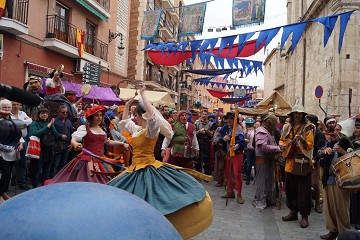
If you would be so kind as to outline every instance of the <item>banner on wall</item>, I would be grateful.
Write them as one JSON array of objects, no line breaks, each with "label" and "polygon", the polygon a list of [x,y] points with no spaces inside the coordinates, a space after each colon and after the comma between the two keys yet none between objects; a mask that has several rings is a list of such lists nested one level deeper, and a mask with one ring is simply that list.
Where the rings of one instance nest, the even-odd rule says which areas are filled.
[{"label": "banner on wall", "polygon": [[162,14],[162,10],[152,10],[150,11],[146,11],[144,12],[144,16],[142,24],[141,33],[141,39],[144,40],[153,40],[157,37],[158,33],[158,29],[161,15]]},{"label": "banner on wall", "polygon": [[206,8],[206,3],[202,3],[200,4],[196,4],[182,7],[181,26],[180,24],[179,35],[180,37],[185,36],[202,34],[203,30],[204,20]]},{"label": "banner on wall", "polygon": [[261,24],[264,22],[265,10],[265,1],[267,0],[233,0],[232,20],[233,22],[232,23],[234,27],[239,26],[253,24]]}]

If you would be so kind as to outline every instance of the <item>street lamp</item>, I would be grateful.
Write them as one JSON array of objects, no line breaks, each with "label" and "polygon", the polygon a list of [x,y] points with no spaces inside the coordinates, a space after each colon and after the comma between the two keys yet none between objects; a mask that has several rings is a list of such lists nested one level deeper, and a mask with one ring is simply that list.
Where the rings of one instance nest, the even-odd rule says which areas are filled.
[{"label": "street lamp", "polygon": [[117,38],[119,35],[120,37],[120,44],[121,45],[117,46],[118,50],[118,54],[121,56],[124,55],[125,51],[125,47],[123,45],[123,34],[121,33],[117,33],[111,32],[110,28],[109,31],[109,43],[113,40]]}]

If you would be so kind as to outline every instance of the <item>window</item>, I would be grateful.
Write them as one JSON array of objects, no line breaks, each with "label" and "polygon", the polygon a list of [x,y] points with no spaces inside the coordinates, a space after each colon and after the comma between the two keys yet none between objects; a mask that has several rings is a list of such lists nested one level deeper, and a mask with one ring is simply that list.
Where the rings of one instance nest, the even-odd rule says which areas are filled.
[{"label": "window", "polygon": [[158,79],[157,79],[159,83],[163,83],[163,76],[164,74],[162,70],[160,69],[159,68],[158,75]]},{"label": "window", "polygon": [[88,21],[86,21],[86,35],[84,40],[85,42],[85,51],[91,54],[94,54],[94,38],[96,31],[95,33],[96,26]]},{"label": "window", "polygon": [[147,62],[146,71],[146,80],[148,81],[152,80],[152,68],[153,68],[152,64],[148,63]]},{"label": "window", "polygon": [[67,42],[68,34],[69,13],[69,9],[60,3],[58,2],[56,2],[55,11],[56,15],[55,22],[55,32],[58,39],[62,41]]}]

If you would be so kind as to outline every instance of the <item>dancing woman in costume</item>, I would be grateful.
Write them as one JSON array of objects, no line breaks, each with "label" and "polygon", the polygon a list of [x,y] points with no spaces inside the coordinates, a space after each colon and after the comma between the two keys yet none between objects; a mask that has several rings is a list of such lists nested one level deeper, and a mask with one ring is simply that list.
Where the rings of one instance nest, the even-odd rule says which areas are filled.
[{"label": "dancing woman in costume", "polygon": [[[105,110],[103,106],[95,106],[87,110],[86,115],[87,123],[78,127],[77,131],[72,134],[71,144],[74,146],[75,150],[84,150],[71,161],[52,179],[51,184],[63,182],[74,182],[78,181],[83,182],[92,182],[105,184],[109,181],[109,177],[114,170],[108,165],[106,161],[112,161],[104,157],[104,144],[126,148],[127,144],[107,139],[105,131],[101,128],[100,124],[102,123]],[[83,140],[83,144],[79,143]]]},{"label": "dancing woman in costume", "polygon": [[126,131],[132,133],[133,158],[131,166],[117,177],[108,183],[108,185],[114,186],[134,194],[143,199],[149,203],[167,217],[184,239],[188,239],[196,235],[206,229],[212,221],[213,215],[212,201],[202,185],[195,179],[184,171],[196,174],[194,170],[179,168],[156,160],[153,153],[159,133],[171,139],[173,132],[170,125],[150,103],[144,93],[146,87],[142,84],[140,92],[141,97],[135,115],[138,126],[129,118],[129,107],[132,103],[134,98],[132,98],[126,103],[122,121],[120,123]]}]

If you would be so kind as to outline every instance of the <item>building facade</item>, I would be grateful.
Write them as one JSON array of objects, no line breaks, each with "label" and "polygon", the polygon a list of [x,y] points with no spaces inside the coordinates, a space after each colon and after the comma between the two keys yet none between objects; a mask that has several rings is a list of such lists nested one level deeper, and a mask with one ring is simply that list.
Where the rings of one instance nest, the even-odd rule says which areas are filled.
[{"label": "building facade", "polygon": [[[360,98],[359,94],[360,86],[360,42],[359,34],[360,24],[360,11],[355,11],[351,16],[345,32],[341,52],[338,54],[339,30],[340,19],[338,20],[326,46],[324,48],[324,41],[323,37],[324,27],[321,23],[311,23],[305,30],[293,54],[291,54],[291,42],[287,41],[287,47],[283,52],[285,56],[276,60],[277,65],[281,65],[283,60],[285,63],[285,77],[283,89],[284,97],[291,104],[295,104],[295,98],[301,96],[307,112],[315,114],[321,119],[326,115],[319,106],[319,101],[315,96],[315,89],[318,85],[322,86],[324,93],[320,101],[321,106],[328,115],[339,115],[341,120],[359,113]],[[341,1],[333,0],[327,1],[315,0],[289,0],[287,5],[288,11],[288,24],[302,20],[306,20],[349,11],[359,9],[360,5],[360,1],[352,0]],[[269,63],[266,67],[266,71],[272,72],[271,68]],[[282,85],[277,84],[274,89]],[[265,79],[265,90],[267,82]]]},{"label": "building facade", "polygon": [[[0,21],[0,35],[2,39],[0,67],[0,82],[21,88],[29,75],[47,77],[49,72],[61,64],[65,65],[63,80],[81,84],[83,76],[83,68],[86,62],[96,64],[101,67],[100,85],[105,86],[115,85],[122,79],[127,78],[127,62],[128,54],[120,51],[128,48],[129,17],[130,11],[130,0],[111,1],[107,0],[50,0],[46,1],[36,0],[14,0],[14,9],[7,9],[5,15]],[[79,57],[78,44],[76,36],[77,30],[84,31],[84,52],[81,58]]]}]

